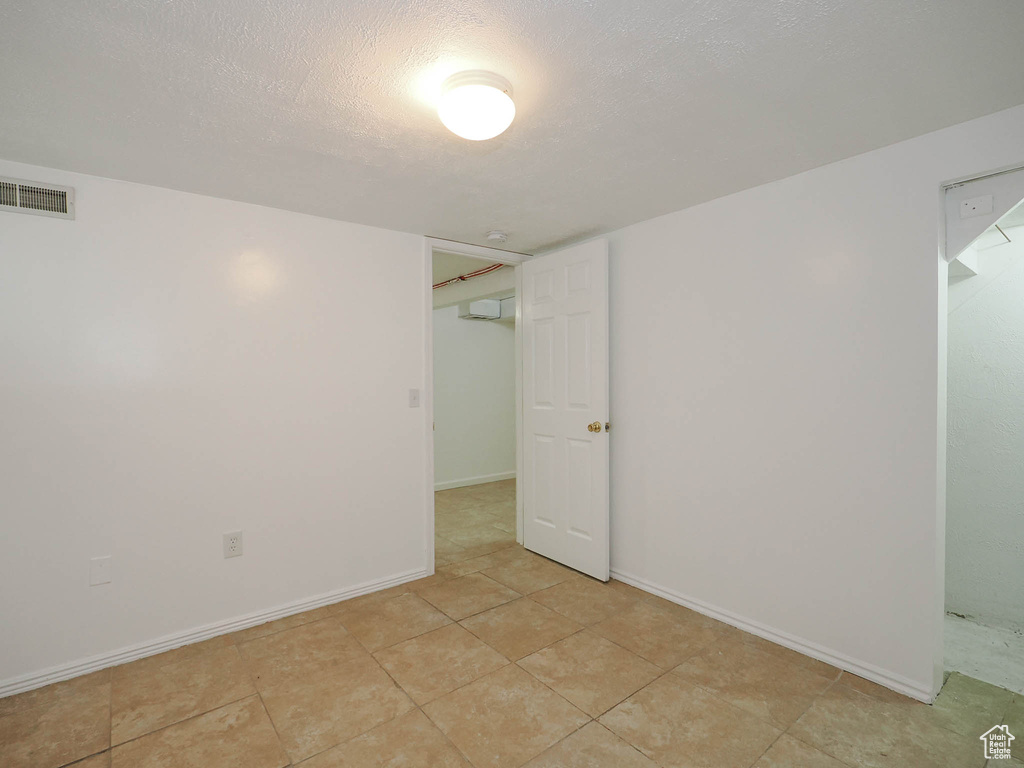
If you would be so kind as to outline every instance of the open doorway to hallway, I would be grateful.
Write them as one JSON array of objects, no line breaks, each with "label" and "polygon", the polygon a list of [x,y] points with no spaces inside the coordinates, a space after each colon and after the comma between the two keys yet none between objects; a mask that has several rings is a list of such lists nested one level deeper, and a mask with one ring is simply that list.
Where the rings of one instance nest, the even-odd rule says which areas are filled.
[{"label": "open doorway to hallway", "polygon": [[[434,519],[435,493],[508,479],[513,474],[483,460],[510,445],[501,438],[495,445],[487,441],[508,428],[499,424],[490,435],[479,428],[496,410],[483,410],[478,420],[465,419],[475,400],[509,385],[508,377],[481,389],[478,382],[490,375],[490,347],[467,354],[469,327],[462,320],[500,323],[510,319],[515,304],[512,358],[513,418],[515,439],[516,541],[532,552],[605,582],[610,578],[610,516],[608,243],[603,239],[595,239],[540,256],[532,257],[428,238],[428,272],[438,274],[432,283],[427,351],[432,386],[427,399],[427,425],[430,430],[428,488],[430,498],[426,542],[430,565],[436,565],[434,543],[437,522],[443,525],[440,545],[453,552],[441,556],[443,561],[475,546],[489,547],[512,542],[491,531],[477,531],[474,537],[501,537],[504,541],[468,541],[457,520]],[[508,274],[500,264],[514,264],[510,284],[487,285]],[[450,401],[447,437],[442,414],[445,396]],[[447,367],[435,346],[453,349]],[[447,326],[455,342],[447,343],[439,334]],[[471,498],[479,490],[450,495]],[[477,267],[476,258],[490,262],[486,267]],[[445,379],[446,368],[460,372]],[[447,316],[436,311],[454,307]]]},{"label": "open doorway to hallway", "polygon": [[950,264],[948,283],[946,565],[944,643],[945,668],[1024,694],[1024,542],[1024,473],[1020,472],[1024,449],[1024,203],[1019,203],[987,228]]},{"label": "open doorway to hallway", "polygon": [[433,256],[433,317],[435,544],[435,565],[439,567],[509,547],[516,542],[516,312],[514,268],[465,255],[436,251]]}]

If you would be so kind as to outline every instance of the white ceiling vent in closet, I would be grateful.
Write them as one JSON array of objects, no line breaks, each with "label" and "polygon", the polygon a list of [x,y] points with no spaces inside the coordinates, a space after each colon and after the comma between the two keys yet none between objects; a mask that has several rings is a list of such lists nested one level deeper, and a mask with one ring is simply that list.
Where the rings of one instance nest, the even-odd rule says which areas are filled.
[{"label": "white ceiling vent in closet", "polygon": [[10,178],[0,177],[0,210],[69,219],[74,219],[74,189],[72,188]]}]

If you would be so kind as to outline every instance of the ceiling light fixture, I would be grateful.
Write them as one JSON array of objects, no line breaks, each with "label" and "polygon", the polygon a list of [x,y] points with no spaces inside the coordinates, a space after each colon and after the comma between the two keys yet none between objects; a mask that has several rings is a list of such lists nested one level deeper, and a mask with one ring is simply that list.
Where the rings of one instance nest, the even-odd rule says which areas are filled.
[{"label": "ceiling light fixture", "polygon": [[515,117],[515,105],[513,101],[511,84],[503,77],[486,71],[475,70],[456,73],[444,81],[438,113],[443,124],[456,135],[471,140],[478,141],[493,138],[506,130]]}]

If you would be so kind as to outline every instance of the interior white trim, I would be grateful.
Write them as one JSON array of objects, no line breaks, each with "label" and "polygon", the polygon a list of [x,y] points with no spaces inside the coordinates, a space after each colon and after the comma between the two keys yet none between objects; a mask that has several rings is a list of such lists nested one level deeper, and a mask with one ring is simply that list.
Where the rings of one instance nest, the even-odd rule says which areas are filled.
[{"label": "interior white trim", "polygon": [[613,569],[610,574],[613,578],[765,639],[824,662],[926,703],[932,703],[935,697],[930,688],[903,677],[811,642],[658,585],[636,576]]},{"label": "interior white trim", "polygon": [[189,630],[164,636],[155,640],[130,646],[108,653],[100,654],[26,675],[0,681],[0,698],[20,693],[110,667],[118,665],[243,629],[408,582],[428,575],[425,569],[417,569],[381,579],[362,583],[352,587],[293,602],[276,608],[253,613]]},{"label": "interior white trim", "polygon": [[477,476],[439,483],[434,483],[434,490],[438,491],[471,486],[512,479],[516,477],[516,471],[510,471],[508,472]]},{"label": "interior white trim", "polygon": [[948,277],[949,265],[944,257],[946,246],[945,189],[939,189],[938,239],[939,247],[937,290],[936,346],[936,470],[935,505],[936,523],[934,572],[933,634],[931,647],[932,661],[932,682],[931,699],[937,696],[943,686],[945,667],[945,615],[947,482],[948,336]]},{"label": "interior white trim", "polygon": [[429,236],[425,238],[428,248],[461,255],[475,257],[490,261],[500,262],[511,265],[518,265],[529,259],[531,255],[442,239]]},{"label": "interior white trim", "polygon": [[524,502],[525,490],[521,481],[525,468],[523,429],[523,331],[522,323],[523,315],[522,295],[523,291],[523,269],[517,265],[515,272],[515,390],[516,416],[515,420],[516,442],[516,543],[522,546],[524,542]]},{"label": "interior white trim", "polygon": [[425,468],[424,483],[425,503],[424,542],[426,571],[429,576],[435,573],[435,505],[434,490],[435,476],[434,453],[434,415],[433,316],[433,255],[435,243],[432,238],[424,237],[424,317],[423,332],[424,358],[423,362],[424,374],[422,403],[425,435]]},{"label": "interior white trim", "polygon": [[940,185],[943,191],[953,187],[972,182],[1022,170],[1024,170],[1024,164],[1020,163],[1015,163],[978,174],[974,174],[947,181]]}]

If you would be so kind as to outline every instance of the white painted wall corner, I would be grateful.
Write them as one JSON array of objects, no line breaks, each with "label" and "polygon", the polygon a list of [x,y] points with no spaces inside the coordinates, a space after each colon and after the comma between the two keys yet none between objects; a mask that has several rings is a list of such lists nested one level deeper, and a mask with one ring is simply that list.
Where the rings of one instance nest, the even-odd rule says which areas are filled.
[{"label": "white painted wall corner", "polygon": [[637,576],[612,569],[611,576],[615,579],[729,625],[866,679],[925,703],[934,701],[930,685],[922,684],[798,637],[674,591],[648,581]]}]

